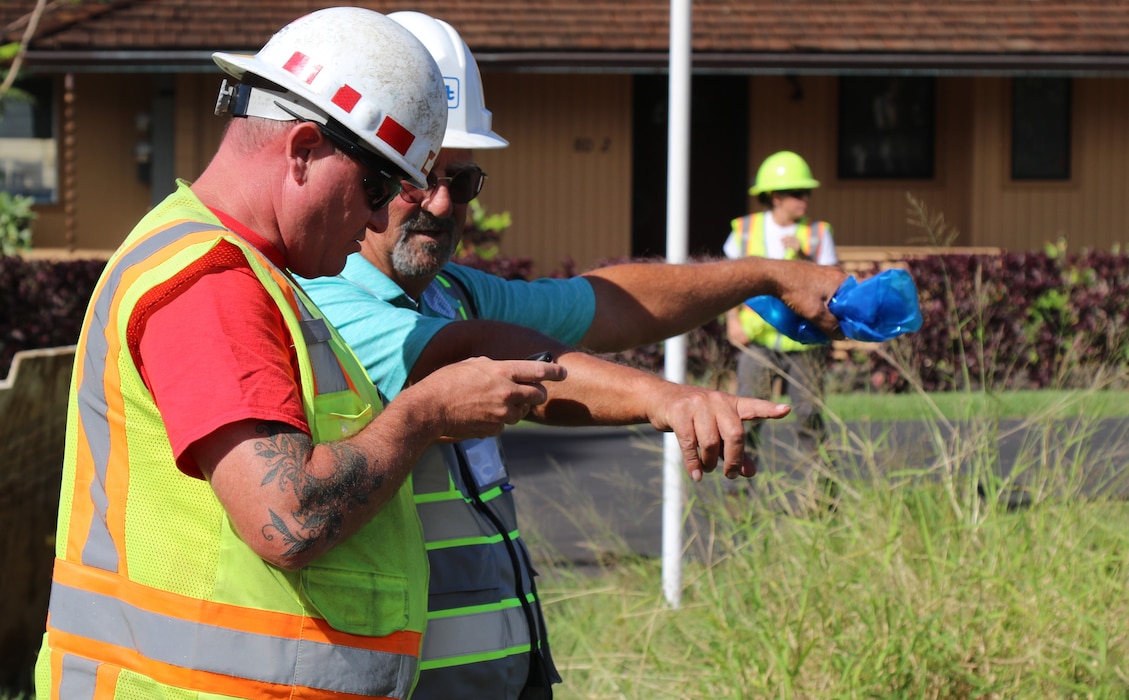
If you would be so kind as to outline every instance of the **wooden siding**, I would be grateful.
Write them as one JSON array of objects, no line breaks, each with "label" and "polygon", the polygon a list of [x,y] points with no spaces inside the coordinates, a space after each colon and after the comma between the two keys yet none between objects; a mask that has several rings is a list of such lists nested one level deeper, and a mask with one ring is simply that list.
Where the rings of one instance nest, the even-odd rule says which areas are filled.
[{"label": "wooden siding", "polygon": [[511,142],[508,149],[476,151],[476,158],[490,176],[479,200],[489,212],[510,211],[514,222],[502,241],[502,252],[509,256],[528,256],[537,264],[537,274],[550,274],[565,256],[571,256],[583,270],[600,259],[629,256],[631,243],[631,81],[628,75],[575,75],[494,73],[483,76],[488,108],[492,111],[495,131]]},{"label": "wooden siding", "polygon": [[176,89],[177,93],[175,123],[174,171],[177,177],[192,181],[204,170],[218,148],[228,118],[215,116],[213,108],[209,110],[208,105],[214,106],[222,79],[219,74],[180,74],[177,78]]},{"label": "wooden siding", "polygon": [[1082,247],[1105,249],[1129,244],[1129,197],[1125,197],[1129,182],[1129,80],[1105,78],[1080,78],[1072,80],[1072,178],[1065,182],[1024,182],[1010,179],[1011,118],[1011,82],[1006,79],[982,78],[975,80],[975,100],[984,107],[978,110],[974,139],[977,158],[972,169],[975,245],[994,245],[1013,250],[1037,250],[1063,236],[1072,250]]},{"label": "wooden siding", "polygon": [[[750,112],[747,186],[765,155],[787,148],[803,154],[823,184],[812,200],[812,214],[832,222],[841,246],[894,247],[929,244],[907,220],[906,193],[916,195],[960,233],[954,245],[1036,250],[1063,235],[1073,250],[1084,246],[1101,249],[1129,245],[1129,80],[1122,78],[1075,78],[1072,82],[1072,179],[1068,182],[1015,182],[1010,179],[1011,79],[1000,77],[937,77],[937,175],[929,181],[849,181],[836,178],[838,78],[827,76],[800,76],[803,99],[792,101],[792,87],[783,75],[750,76]],[[536,273],[550,273],[569,255],[584,269],[600,259],[626,257],[631,249],[632,79],[626,74],[555,74],[487,73],[483,79],[496,130],[512,142],[510,149],[478,151],[477,157],[490,176],[481,200],[489,212],[509,211],[514,219],[501,248],[506,255],[531,257],[538,265]],[[74,172],[74,248],[114,249],[149,207],[149,188],[138,181],[133,155],[135,140],[134,115],[148,107],[154,89],[149,75],[75,74],[73,147],[66,146],[60,98],[60,173]],[[192,180],[207,165],[219,141],[225,121],[212,115],[219,75],[186,73],[176,78],[174,170],[177,176]],[[37,208],[34,246],[45,249],[66,247],[66,209],[63,203]]]},{"label": "wooden siding", "polygon": [[[753,182],[758,166],[769,154],[782,150],[794,150],[806,159],[821,185],[811,199],[810,214],[833,224],[836,241],[842,245],[865,246],[898,246],[931,244],[921,238],[921,230],[907,224],[907,193],[924,202],[931,210],[942,213],[962,234],[955,244],[967,244],[969,219],[967,185],[963,176],[969,157],[967,133],[972,116],[967,109],[966,86],[959,80],[937,79],[936,176],[929,180],[871,180],[837,178],[838,98],[838,78],[805,75],[798,78],[803,96],[798,101],[791,98],[794,88],[784,76],[754,76],[750,88],[750,122],[749,183]],[[760,206],[750,198],[750,209]]]},{"label": "wooden siding", "polygon": [[[74,202],[74,246],[78,248],[115,248],[149,207],[149,187],[138,180],[134,151],[138,136],[134,123],[135,114],[148,110],[152,83],[147,75],[129,75],[80,74],[75,76],[73,164],[76,195]],[[64,204],[40,208],[41,216],[35,223],[33,244],[37,247],[62,247],[66,245],[66,215]],[[68,149],[60,147],[60,158],[65,158]],[[58,133],[62,137],[63,122],[60,115]],[[64,171],[67,163],[60,163],[60,172]]]}]

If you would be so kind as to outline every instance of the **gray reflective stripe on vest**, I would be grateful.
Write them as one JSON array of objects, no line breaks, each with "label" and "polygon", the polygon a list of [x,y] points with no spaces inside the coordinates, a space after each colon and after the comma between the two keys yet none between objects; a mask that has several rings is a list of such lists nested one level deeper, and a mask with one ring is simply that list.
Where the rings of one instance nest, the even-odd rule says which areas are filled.
[{"label": "gray reflective stripe on vest", "polygon": [[510,608],[471,613],[464,613],[450,617],[429,619],[427,631],[424,637],[420,668],[440,668],[444,659],[454,660],[470,656],[493,658],[491,654],[504,657],[506,650],[513,648],[528,650],[530,644],[528,623],[520,606]]},{"label": "gray reflective stripe on vest", "polygon": [[104,380],[108,348],[105,332],[115,294],[126,270],[179,238],[205,230],[216,230],[215,226],[197,221],[173,226],[142,241],[116,261],[91,309],[91,324],[87,331],[86,345],[83,349],[83,379],[78,391],[78,419],[83,426],[95,473],[88,492],[94,508],[82,554],[83,564],[114,572],[118,571],[118,552],[106,527],[108,500],[105,490],[110,448],[110,436]]},{"label": "gray reflective stripe on vest", "polygon": [[99,663],[82,657],[69,654],[64,654],[62,661],[62,673],[59,683],[59,698],[66,698],[70,700],[92,700],[95,696],[97,671],[100,665]]},{"label": "gray reflective stripe on vest", "polygon": [[[253,633],[194,623],[146,611],[116,598],[55,583],[52,587],[52,609],[70,613],[52,616],[51,626],[60,631],[126,649],[135,649],[145,658],[184,668],[185,657],[192,655],[192,669],[262,682],[306,687],[365,696],[406,698],[414,680],[414,664],[400,662],[401,655],[357,648]],[[81,666],[77,668],[85,678],[87,669]],[[68,693],[61,693],[61,697],[73,697]]]},{"label": "gray reflective stripe on vest", "polygon": [[[105,333],[115,295],[126,271],[177,240],[186,236],[203,231],[216,231],[217,238],[224,230],[202,222],[186,222],[161,231],[143,240],[116,260],[91,309],[92,318],[83,350],[83,379],[77,397],[78,419],[82,424],[96,476],[90,486],[89,495],[94,507],[86,541],[82,553],[82,564],[113,572],[118,572],[118,553],[106,526],[108,501],[104,486],[106,482],[110,448],[110,436],[104,380],[108,349]],[[329,359],[311,357],[311,365],[319,388],[324,387],[325,393],[348,388],[343,371],[325,340],[312,347],[319,347],[330,353]],[[296,293],[303,324],[303,333],[308,336],[306,320],[316,320]],[[329,332],[322,320],[321,326],[327,341]],[[312,324],[311,332],[318,332],[316,324]]]},{"label": "gray reflective stripe on vest", "polygon": [[453,486],[448,466],[448,459],[456,459],[452,454],[447,454],[455,448],[450,444],[436,444],[425,451],[412,470],[412,486],[418,502],[420,498],[433,494],[437,497],[462,497]]},{"label": "gray reflective stripe on vest", "polygon": [[318,394],[326,394],[349,390],[349,386],[340,364],[329,343],[331,333],[324,319],[315,317],[306,306],[301,297],[295,294],[301,318],[300,324],[306,345]]},{"label": "gray reflective stripe on vest", "polygon": [[[462,450],[461,443],[432,446],[426,451],[413,469],[412,482],[417,510],[423,527],[425,542],[431,547],[435,545],[441,546],[450,541],[461,541],[499,535],[495,527],[468,503],[460,491],[462,484],[455,450]],[[512,498],[504,491],[494,489],[489,492],[495,496],[484,498],[499,518],[511,536],[517,537],[516,509]]]},{"label": "gray reflective stripe on vest", "polygon": [[[423,528],[425,540],[428,545],[441,545],[447,541],[463,541],[478,537],[500,536],[488,522],[484,523],[475,511],[467,505],[461,497],[449,500],[417,502],[417,508]],[[517,524],[513,508],[500,508],[494,507],[512,537],[517,537]],[[493,507],[502,498],[489,501]]]}]

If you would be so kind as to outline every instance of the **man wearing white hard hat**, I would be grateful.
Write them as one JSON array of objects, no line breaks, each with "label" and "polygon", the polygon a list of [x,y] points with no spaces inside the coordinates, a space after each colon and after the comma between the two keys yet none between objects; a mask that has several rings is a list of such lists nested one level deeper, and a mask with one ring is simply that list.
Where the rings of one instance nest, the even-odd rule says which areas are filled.
[{"label": "man wearing white hard hat", "polygon": [[411,494],[400,487],[423,451],[437,440],[492,436],[546,398],[541,382],[563,378],[562,368],[545,363],[478,360],[451,366],[401,393],[386,407],[361,364],[287,270],[309,277],[337,274],[366,232],[387,226],[387,204],[404,182],[425,187],[447,123],[442,77],[429,53],[408,31],[381,14],[357,8],[330,8],[299,18],[280,31],[253,57],[216,53],[215,62],[239,84],[223,86],[216,112],[233,116],[214,158],[194,184],[184,183],[140,222],[107,264],[80,334],[71,394],[49,618],[36,670],[36,693],[39,698],[408,697],[416,679],[426,612],[427,561]]},{"label": "man wearing white hard hat", "polygon": [[[754,293],[775,293],[833,334],[837,325],[824,305],[843,277],[813,265],[729,260],[699,265],[626,265],[604,268],[570,280],[508,281],[449,262],[459,242],[468,202],[480,192],[486,176],[473,160],[473,148],[505,148],[509,143],[493,131],[475,59],[457,32],[447,23],[414,11],[388,15],[418,36],[439,64],[447,90],[449,117],[441,151],[426,187],[408,186],[389,205],[389,231],[369,230],[359,254],[351,255],[341,275],[308,281],[305,287],[347,339],[381,391],[391,397],[449,363],[473,356],[520,359],[545,350],[568,371],[568,378],[547,388],[549,400],[529,416],[538,421],[567,425],[647,423],[679,435],[688,472],[697,480],[720,459],[729,478],[753,475],[742,445],[742,420],[783,417],[787,407],[665,382],[650,374],[603,361],[571,348],[575,345],[600,352],[620,350],[678,334],[702,324]],[[519,534],[511,485],[497,440],[486,439],[436,446],[418,464],[411,477],[431,563],[429,617],[415,698],[453,700],[487,698],[531,700],[552,697],[551,684],[560,680],[552,661],[529,554]]]}]

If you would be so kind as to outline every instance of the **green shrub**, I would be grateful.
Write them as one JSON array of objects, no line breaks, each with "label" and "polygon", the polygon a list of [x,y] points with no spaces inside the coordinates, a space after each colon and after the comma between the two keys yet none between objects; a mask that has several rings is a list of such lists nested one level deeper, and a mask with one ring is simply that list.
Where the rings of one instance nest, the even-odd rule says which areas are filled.
[{"label": "green shrub", "polygon": [[14,195],[6,191],[0,191],[0,252],[4,255],[13,255],[21,251],[30,249],[32,242],[32,222],[38,216],[32,209],[34,198],[22,195]]}]

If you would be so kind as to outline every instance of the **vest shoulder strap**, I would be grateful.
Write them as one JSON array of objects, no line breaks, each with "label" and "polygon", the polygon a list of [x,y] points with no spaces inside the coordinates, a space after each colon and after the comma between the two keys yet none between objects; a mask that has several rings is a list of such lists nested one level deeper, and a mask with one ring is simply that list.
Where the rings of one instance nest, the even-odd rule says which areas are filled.
[{"label": "vest shoulder strap", "polygon": [[812,220],[804,219],[801,222],[798,232],[801,243],[802,250],[807,258],[813,261],[818,260],[820,250],[825,239],[826,232],[828,228],[826,222],[818,220]]},{"label": "vest shoulder strap", "polygon": [[737,236],[738,249],[745,255],[752,255],[756,254],[753,249],[754,240],[752,235],[752,231],[759,230],[763,231],[763,212],[756,213],[733,219],[731,223],[732,230]]},{"label": "vest shoulder strap", "polygon": [[442,287],[444,293],[453,298],[460,303],[467,319],[478,318],[479,314],[475,303],[469,289],[464,282],[454,275],[442,272],[437,274],[435,282],[428,287],[429,291],[436,282]]}]

